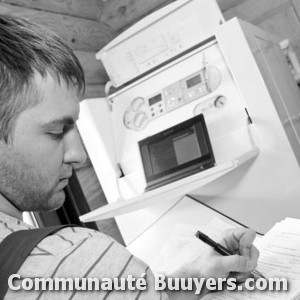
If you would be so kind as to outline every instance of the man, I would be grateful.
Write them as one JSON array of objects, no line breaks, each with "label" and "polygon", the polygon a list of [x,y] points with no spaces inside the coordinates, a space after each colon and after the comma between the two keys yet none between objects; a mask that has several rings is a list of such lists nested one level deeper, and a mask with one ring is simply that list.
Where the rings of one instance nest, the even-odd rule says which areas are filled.
[{"label": "man", "polygon": [[[68,179],[71,175],[73,165],[85,161],[85,155],[75,125],[79,112],[79,101],[84,91],[84,76],[81,66],[69,47],[64,44],[58,37],[42,28],[25,20],[2,15],[0,19],[0,241],[12,232],[30,227],[21,221],[21,212],[26,211],[40,211],[55,210],[63,204],[65,197],[63,189],[68,183]],[[23,289],[19,291],[8,290],[5,299],[95,299],[167,299],[169,293],[171,299],[195,299],[199,297],[192,292],[174,293],[155,291],[153,287],[154,276],[148,266],[133,256],[123,247],[110,238],[98,232],[82,228],[66,228],[44,239],[32,252],[18,272],[21,278],[119,278],[131,275],[135,278],[145,276],[149,288],[145,291],[91,291],[87,292],[77,291],[27,291]],[[259,253],[252,245],[255,233],[245,230],[237,230],[224,237],[224,243],[239,254],[226,257],[214,253],[194,259],[171,276],[184,277],[227,277],[231,271],[248,272],[255,268]]]}]

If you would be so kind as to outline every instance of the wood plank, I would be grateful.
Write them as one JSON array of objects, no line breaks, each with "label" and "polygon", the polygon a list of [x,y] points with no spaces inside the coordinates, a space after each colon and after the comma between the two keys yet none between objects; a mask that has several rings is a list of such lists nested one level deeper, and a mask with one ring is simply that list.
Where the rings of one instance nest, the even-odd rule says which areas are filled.
[{"label": "wood plank", "polygon": [[[151,1],[143,0],[125,0],[121,1],[117,0],[111,0],[106,2],[103,6],[102,11],[102,15],[100,19],[103,22],[110,25],[116,32],[120,32],[143,17],[156,10],[174,1],[175,0],[155,0]],[[247,0],[217,0],[221,10],[225,11]]]},{"label": "wood plank", "polygon": [[0,13],[7,14],[24,18],[45,26],[57,33],[67,43],[74,49],[78,50],[93,51],[97,51],[109,42],[113,38],[114,34],[111,28],[104,24],[99,24],[99,22],[68,16],[47,12],[31,9],[24,8],[12,5],[0,3]]},{"label": "wood plank", "polygon": [[50,0],[52,1],[46,0],[2,0],[0,2],[24,7],[28,8],[39,9],[45,11],[53,12],[62,14],[84,18],[95,20],[99,20],[103,3],[102,1],[94,0]]},{"label": "wood plank", "polygon": [[284,10],[258,24],[258,26],[267,31],[272,33],[276,35],[283,40],[287,38],[290,40],[290,43],[294,49],[299,60],[300,60],[300,24],[298,16],[292,6],[288,7],[290,8]]},{"label": "wood plank", "polygon": [[291,6],[287,9],[283,9],[278,13],[266,19],[258,24],[259,27],[269,32],[274,34],[283,39],[290,38],[290,39],[296,36],[299,36],[300,32],[300,24],[297,16],[293,8]]},{"label": "wood plank", "polygon": [[169,3],[173,2],[174,0],[121,0],[110,0],[104,3],[101,16],[100,21],[109,25],[113,29],[117,32],[122,31],[132,24],[139,20],[153,11]]},{"label": "wood plank", "polygon": [[217,2],[222,12],[223,12],[232,8],[236,6],[242,2],[247,0],[217,0]]},{"label": "wood plank", "polygon": [[236,16],[246,21],[256,24],[262,21],[267,18],[283,5],[290,5],[288,0],[262,0],[258,1],[248,0],[241,3],[233,8],[228,10],[223,13],[225,19],[228,20]]},{"label": "wood plank", "polygon": [[86,82],[87,85],[103,84],[107,82],[109,80],[106,72],[101,61],[95,59],[95,52],[79,51],[74,51],[75,54],[78,58],[84,70]]},{"label": "wood plank", "polygon": [[[91,210],[93,210],[107,204],[107,201],[100,184],[94,170],[92,166],[84,169],[76,170],[76,173],[84,194],[87,200],[89,206]],[[96,222],[98,228],[100,232],[104,233],[110,236],[122,244],[125,245],[117,225],[114,218],[109,219]]]},{"label": "wood plank", "polygon": [[83,98],[84,99],[92,98],[105,97],[104,85],[103,85],[97,84],[99,85],[87,85],[86,87],[86,91]]},{"label": "wood plank", "polygon": [[106,198],[103,192],[98,179],[96,175],[92,165],[91,166],[79,169],[76,170],[76,175],[77,175],[82,187],[83,187],[83,191],[86,197],[89,201],[90,207],[92,209],[98,208],[99,206],[107,204]]},{"label": "wood plank", "polygon": [[292,4],[294,8],[299,20],[300,20],[300,1],[298,0],[292,0]]},{"label": "wood plank", "polygon": [[267,31],[276,35],[280,38],[283,39],[289,38],[290,42],[294,49],[299,59],[300,59],[300,24],[299,20],[300,14],[300,4],[299,0],[287,1],[289,0],[263,0],[255,2],[251,0],[247,0],[233,8],[224,12],[225,19],[229,19],[234,16],[236,16],[252,23]]}]

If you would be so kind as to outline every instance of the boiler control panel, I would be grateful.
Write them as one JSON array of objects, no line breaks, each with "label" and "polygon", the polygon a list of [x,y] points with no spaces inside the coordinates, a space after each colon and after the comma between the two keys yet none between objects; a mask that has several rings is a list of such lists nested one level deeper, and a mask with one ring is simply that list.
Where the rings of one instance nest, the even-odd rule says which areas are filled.
[{"label": "boiler control panel", "polygon": [[208,66],[188,76],[183,78],[164,88],[158,92],[146,98],[138,96],[131,101],[124,114],[123,119],[124,125],[129,129],[137,130],[138,131],[144,128],[150,121],[191,102],[212,92],[221,84],[221,73],[219,69],[213,66]]}]

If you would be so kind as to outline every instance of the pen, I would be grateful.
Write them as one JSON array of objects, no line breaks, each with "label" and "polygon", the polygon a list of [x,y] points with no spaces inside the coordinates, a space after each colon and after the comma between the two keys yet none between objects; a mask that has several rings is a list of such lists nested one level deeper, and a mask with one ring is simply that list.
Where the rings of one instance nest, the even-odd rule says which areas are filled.
[{"label": "pen", "polygon": [[[234,253],[233,252],[222,245],[216,242],[203,233],[199,231],[197,231],[195,235],[196,237],[213,248],[214,250],[223,256],[227,256],[234,255]],[[253,275],[254,276],[263,278],[267,279],[259,272],[260,271],[254,270],[249,273]]]}]

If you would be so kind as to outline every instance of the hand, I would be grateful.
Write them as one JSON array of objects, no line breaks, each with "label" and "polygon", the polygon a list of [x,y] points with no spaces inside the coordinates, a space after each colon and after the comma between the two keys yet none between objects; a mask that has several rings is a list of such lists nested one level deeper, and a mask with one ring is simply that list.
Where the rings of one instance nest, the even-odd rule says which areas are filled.
[{"label": "hand", "polygon": [[[236,277],[238,281],[243,281],[249,276],[249,272],[255,269],[259,255],[259,253],[255,246],[252,245],[255,238],[255,232],[252,230],[242,228],[238,228],[225,231],[222,238],[219,242],[236,254],[229,256],[222,256],[209,246],[205,245],[199,240],[194,240],[193,244],[195,247],[199,247],[198,255],[185,256],[185,262],[173,273],[168,275],[170,277],[180,277],[217,278],[226,278],[230,275]],[[197,299],[190,292],[188,298],[185,294],[186,299]],[[208,293],[204,289],[201,295]],[[205,249],[203,252],[203,246]]]},{"label": "hand", "polygon": [[253,246],[253,242],[256,236],[255,231],[241,228],[226,231],[223,238],[224,242],[224,245],[234,253],[237,254],[232,256],[224,257],[225,266],[232,272],[238,272],[236,275],[239,281],[243,281],[249,276],[249,272],[253,271],[256,268],[259,255],[259,252],[255,246]]},{"label": "hand", "polygon": [[[199,257],[193,257],[184,264],[181,269],[181,272],[186,275],[207,278],[227,278],[231,272],[238,272],[239,276],[242,273],[249,275],[249,272],[255,269],[259,255],[259,253],[255,246],[252,245],[255,238],[255,232],[252,230],[241,228],[236,228],[224,232],[222,240],[218,241],[232,251],[236,255],[226,256],[222,256],[212,249],[208,245],[206,251],[199,251]],[[197,240],[198,244],[202,242]],[[198,245],[202,247],[203,243]],[[176,273],[180,271],[179,269]]]}]

